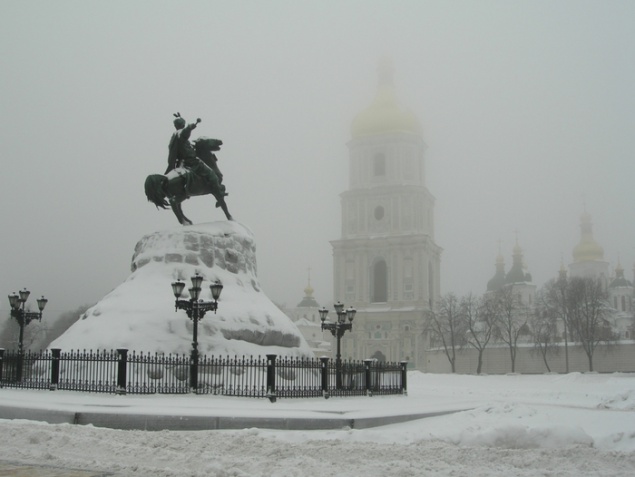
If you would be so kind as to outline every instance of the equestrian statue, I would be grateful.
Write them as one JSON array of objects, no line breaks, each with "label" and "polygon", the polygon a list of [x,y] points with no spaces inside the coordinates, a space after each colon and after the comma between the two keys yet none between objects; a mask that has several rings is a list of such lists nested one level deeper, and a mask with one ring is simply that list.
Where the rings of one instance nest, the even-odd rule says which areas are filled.
[{"label": "equestrian statue", "polygon": [[182,202],[192,196],[212,194],[216,200],[216,207],[220,207],[228,220],[233,220],[225,203],[226,189],[222,183],[223,175],[218,167],[215,152],[220,150],[222,140],[201,137],[190,143],[191,132],[202,121],[198,118],[195,123],[186,124],[185,119],[181,117],[180,113],[176,113],[174,123],[176,130],[171,137],[169,145],[168,166],[164,174],[154,174],[147,177],[145,183],[145,193],[148,200],[157,206],[166,209],[170,206],[181,225],[191,225],[192,223],[184,214],[181,207]]}]

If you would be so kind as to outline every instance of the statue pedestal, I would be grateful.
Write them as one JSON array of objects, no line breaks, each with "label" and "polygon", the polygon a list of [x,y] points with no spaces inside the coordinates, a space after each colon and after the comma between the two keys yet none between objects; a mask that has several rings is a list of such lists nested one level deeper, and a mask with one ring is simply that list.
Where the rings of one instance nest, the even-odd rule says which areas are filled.
[{"label": "statue pedestal", "polygon": [[172,353],[190,353],[192,338],[192,324],[184,311],[175,311],[171,283],[178,279],[185,281],[186,289],[182,298],[186,298],[191,276],[198,273],[204,277],[201,300],[212,300],[209,285],[219,279],[224,287],[219,301],[217,314],[209,311],[199,323],[198,333],[199,353],[220,356],[263,356],[268,353],[292,357],[313,356],[310,348],[292,321],[274,305],[261,289],[257,278],[256,247],[253,235],[248,228],[234,221],[222,221],[205,224],[176,227],[144,236],[137,244],[132,259],[132,274],[120,285],[84,314],[79,321],[51,344],[49,348],[74,349],[108,349],[125,348],[136,351]]}]

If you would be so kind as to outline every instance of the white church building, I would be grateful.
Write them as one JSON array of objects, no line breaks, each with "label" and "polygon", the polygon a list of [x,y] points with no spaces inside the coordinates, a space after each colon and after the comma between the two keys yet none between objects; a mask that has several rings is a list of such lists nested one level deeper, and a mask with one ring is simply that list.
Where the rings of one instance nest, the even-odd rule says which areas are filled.
[{"label": "white church building", "polygon": [[425,146],[420,121],[413,113],[399,107],[393,83],[393,69],[389,60],[381,60],[378,69],[378,88],[375,100],[352,120],[348,159],[349,171],[348,189],[341,194],[341,238],[332,241],[334,272],[334,300],[357,309],[352,332],[345,333],[342,343],[342,358],[362,359],[371,358],[390,361],[408,361],[412,367],[422,367],[427,339],[424,323],[426,313],[439,298],[441,249],[434,241],[434,198],[426,187]]}]

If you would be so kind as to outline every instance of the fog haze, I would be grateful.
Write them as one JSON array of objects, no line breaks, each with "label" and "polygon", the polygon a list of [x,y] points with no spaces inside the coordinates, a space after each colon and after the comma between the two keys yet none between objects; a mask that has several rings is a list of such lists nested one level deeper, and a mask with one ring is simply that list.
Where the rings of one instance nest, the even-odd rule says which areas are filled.
[{"label": "fog haze", "polygon": [[[128,1],[46,1],[0,2],[0,144],[2,153],[0,291],[6,294],[27,286],[36,295],[46,294],[52,314],[97,301],[128,277],[134,245],[145,234],[178,225],[171,211],[158,211],[146,199],[142,188],[146,175],[165,171],[173,114],[178,111],[189,121],[203,120],[193,134],[220,138],[225,142],[218,156],[229,195],[227,201],[234,218],[252,229],[258,245],[259,276],[263,289],[274,302],[292,306],[301,301],[309,267],[317,301],[330,307],[333,298],[331,240],[341,237],[339,196],[348,186],[348,143],[352,118],[372,102],[377,87],[376,68],[381,56],[393,58],[395,87],[401,104],[414,112],[422,122],[426,151],[427,186],[435,198],[435,241],[444,249],[441,260],[441,292],[482,293],[492,275],[499,246],[509,268],[516,236],[524,252],[526,265],[538,287],[557,274],[561,261],[568,264],[579,237],[579,218],[585,208],[593,216],[594,234],[613,270],[618,258],[632,281],[635,252],[633,205],[635,130],[635,3],[627,1],[507,1],[291,2]],[[225,219],[210,197],[196,197],[183,203],[184,212],[196,223]],[[9,302],[3,297],[0,309],[7,316]],[[168,284],[156,293],[172,293]]]}]

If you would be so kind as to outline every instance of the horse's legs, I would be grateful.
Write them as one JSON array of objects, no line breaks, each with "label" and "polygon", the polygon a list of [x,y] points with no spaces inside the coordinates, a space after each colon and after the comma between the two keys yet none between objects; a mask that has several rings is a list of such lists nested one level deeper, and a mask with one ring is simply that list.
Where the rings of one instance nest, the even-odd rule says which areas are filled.
[{"label": "horse's legs", "polygon": [[181,207],[181,203],[178,203],[178,209],[182,218],[181,223],[183,225],[192,225],[193,223],[190,219],[185,216],[183,212]]},{"label": "horse's legs", "polygon": [[170,200],[171,207],[178,220],[180,224],[185,225],[192,225],[192,223],[184,214],[181,207],[181,202],[174,199]]},{"label": "horse's legs", "polygon": [[217,202],[217,206],[221,207],[221,208],[225,214],[227,220],[234,220],[229,212],[229,211],[223,196],[220,199],[216,196]]}]

